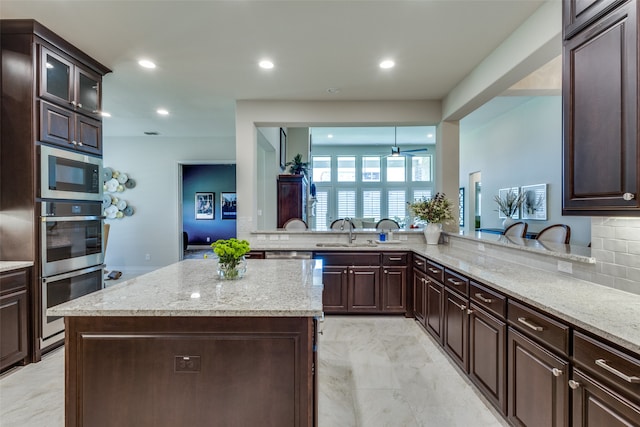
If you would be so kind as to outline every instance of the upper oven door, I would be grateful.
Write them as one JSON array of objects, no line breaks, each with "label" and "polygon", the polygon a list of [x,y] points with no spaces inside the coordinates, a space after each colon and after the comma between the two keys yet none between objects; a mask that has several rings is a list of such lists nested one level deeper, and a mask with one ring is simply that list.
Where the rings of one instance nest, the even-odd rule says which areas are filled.
[{"label": "upper oven door", "polygon": [[42,271],[44,277],[101,264],[104,262],[103,243],[103,218],[100,214],[102,204],[94,202],[42,202],[41,233]]},{"label": "upper oven door", "polygon": [[102,201],[102,159],[95,157],[42,145],[40,145],[40,197],[47,199],[65,199]]}]

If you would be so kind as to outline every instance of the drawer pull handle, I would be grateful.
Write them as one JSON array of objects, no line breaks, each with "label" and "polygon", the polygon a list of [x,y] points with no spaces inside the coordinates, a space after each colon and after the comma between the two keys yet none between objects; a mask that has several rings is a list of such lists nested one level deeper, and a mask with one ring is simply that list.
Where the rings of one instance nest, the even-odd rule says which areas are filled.
[{"label": "drawer pull handle", "polygon": [[635,199],[635,194],[626,192],[628,193],[624,193],[623,196],[622,196],[625,201],[629,201]]},{"label": "drawer pull handle", "polygon": [[540,332],[544,330],[544,328],[535,324],[530,322],[527,318],[521,317],[519,317],[517,321],[523,324],[532,330]]},{"label": "drawer pull handle", "polygon": [[415,264],[418,266],[422,266],[423,264],[423,262],[419,261],[415,261]]},{"label": "drawer pull handle", "polygon": [[456,286],[460,286],[461,285],[465,283],[462,281],[458,281],[452,278],[448,278],[447,280],[450,284],[451,283]]},{"label": "drawer pull handle", "polygon": [[570,388],[574,390],[579,388],[580,387],[580,383],[574,380],[569,380],[568,383]]},{"label": "drawer pull handle", "polygon": [[485,303],[489,304],[493,302],[493,299],[489,298],[485,298],[481,293],[476,293],[475,296],[477,298],[481,301]]},{"label": "drawer pull handle", "polygon": [[556,377],[560,377],[563,373],[563,371],[557,368],[552,368],[552,374]]},{"label": "drawer pull handle", "polygon": [[627,382],[632,383],[640,383],[640,376],[631,376],[627,375],[612,367],[608,365],[606,359],[599,359],[595,360],[596,365],[597,365],[611,373]]},{"label": "drawer pull handle", "polygon": [[428,268],[429,271],[435,274],[441,273],[440,272],[440,270],[436,268]]},{"label": "drawer pull handle", "polygon": [[390,257],[389,260],[392,261],[400,261],[403,259],[400,257]]},{"label": "drawer pull handle", "polygon": [[452,305],[453,304],[462,311],[466,310],[467,307],[464,305],[459,304],[454,301],[451,301]]}]

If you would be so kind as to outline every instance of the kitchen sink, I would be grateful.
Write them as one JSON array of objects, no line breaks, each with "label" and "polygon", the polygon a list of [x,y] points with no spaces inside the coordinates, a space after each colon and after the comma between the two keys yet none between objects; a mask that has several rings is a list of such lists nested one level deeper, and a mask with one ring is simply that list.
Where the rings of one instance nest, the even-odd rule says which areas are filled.
[{"label": "kitchen sink", "polygon": [[316,243],[316,246],[319,247],[333,248],[338,247],[350,248],[365,247],[375,247],[379,246],[375,243]]}]

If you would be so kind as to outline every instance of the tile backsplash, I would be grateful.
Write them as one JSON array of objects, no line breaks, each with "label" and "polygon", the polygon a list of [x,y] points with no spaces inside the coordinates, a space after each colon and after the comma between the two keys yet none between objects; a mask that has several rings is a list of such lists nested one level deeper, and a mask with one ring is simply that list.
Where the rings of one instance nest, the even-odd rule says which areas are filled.
[{"label": "tile backsplash", "polygon": [[596,272],[594,276],[594,282],[607,286],[634,293],[640,294],[640,218],[593,217],[591,227],[592,243],[592,255],[596,260]]}]

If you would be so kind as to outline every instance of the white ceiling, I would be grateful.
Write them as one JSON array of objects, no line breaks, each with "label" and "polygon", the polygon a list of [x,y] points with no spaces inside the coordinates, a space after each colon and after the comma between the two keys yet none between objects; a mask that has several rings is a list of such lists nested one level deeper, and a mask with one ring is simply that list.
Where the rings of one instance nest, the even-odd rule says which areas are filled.
[{"label": "white ceiling", "polygon": [[[104,138],[142,136],[145,131],[156,131],[167,137],[232,137],[235,133],[235,100],[441,100],[515,29],[546,0],[392,0],[374,1],[308,0],[286,1],[258,0],[1,0],[0,18],[34,18],[114,71],[105,77],[103,108],[113,116],[104,120]],[[159,66],[154,70],[141,70],[136,61],[143,57],[154,60]],[[395,60],[396,68],[381,70],[377,64],[386,57]],[[268,57],[276,64],[273,70],[259,69],[257,62]],[[154,111],[159,107],[167,108],[171,113],[168,117],[158,117]],[[339,93],[329,94],[326,88],[339,88]]]}]

